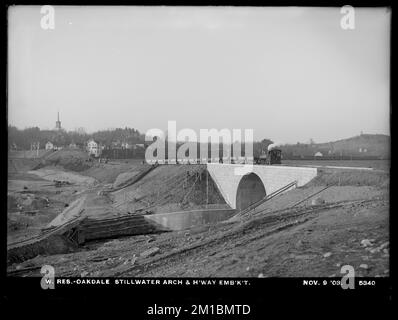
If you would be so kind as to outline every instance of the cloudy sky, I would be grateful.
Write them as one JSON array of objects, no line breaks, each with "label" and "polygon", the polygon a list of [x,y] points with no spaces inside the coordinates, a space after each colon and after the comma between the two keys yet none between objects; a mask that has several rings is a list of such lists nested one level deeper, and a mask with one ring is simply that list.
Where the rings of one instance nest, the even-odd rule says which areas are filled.
[{"label": "cloudy sky", "polygon": [[83,126],[87,131],[127,126],[136,128],[144,133],[151,128],[166,129],[168,120],[177,121],[177,129],[191,128],[198,132],[202,128],[253,129],[255,139],[267,138],[284,143],[307,142],[311,137],[318,143],[357,135],[361,132],[389,134],[389,70],[390,10],[384,9],[355,9],[355,30],[343,30],[340,25],[341,17],[340,8],[302,8],[162,7],[67,7],[55,6],[55,30],[42,30],[40,6],[17,6],[9,9],[8,20],[8,122],[20,128],[38,126],[43,129],[54,129],[57,111],[61,114],[62,127],[70,130]]}]

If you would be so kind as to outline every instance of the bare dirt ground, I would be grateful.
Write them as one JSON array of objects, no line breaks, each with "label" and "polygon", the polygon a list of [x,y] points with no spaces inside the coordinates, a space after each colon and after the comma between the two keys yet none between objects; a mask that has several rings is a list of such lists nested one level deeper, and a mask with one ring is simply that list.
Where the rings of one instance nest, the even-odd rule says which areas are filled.
[{"label": "bare dirt ground", "polygon": [[[188,230],[164,233],[159,235],[138,236],[88,244],[81,252],[43,257],[39,256],[18,266],[11,266],[9,271],[48,264],[53,265],[59,276],[131,276],[150,277],[155,276],[242,277],[339,276],[341,265],[349,264],[354,267],[358,276],[387,276],[389,272],[389,235],[388,226],[389,208],[388,191],[370,187],[362,199],[359,195],[365,188],[359,187],[337,187],[328,195],[324,195],[325,199],[335,200],[317,208],[305,204],[294,210],[290,209],[283,210],[288,204],[281,197],[289,198],[288,193],[277,199],[280,205],[274,203],[267,213],[254,213],[234,222],[224,222]],[[349,200],[351,191],[357,200]],[[35,271],[24,275],[34,275]]]},{"label": "bare dirt ground", "polygon": [[[287,192],[263,204],[254,210],[226,221],[185,230],[155,234],[134,236],[87,243],[76,252],[47,256],[40,256],[8,267],[8,274],[22,276],[39,276],[41,265],[48,264],[53,265],[57,276],[122,276],[155,277],[160,276],[187,277],[265,277],[340,276],[340,267],[348,263],[354,267],[358,276],[389,276],[389,176],[380,172],[338,171],[330,169],[321,171],[318,177],[305,186]],[[88,207],[94,215],[99,207],[109,207],[124,201],[125,197],[131,197],[127,204],[131,207],[138,206],[140,197],[148,203],[163,205],[163,209],[171,209],[187,199],[188,205],[196,205],[205,199],[205,175],[200,178],[194,171],[203,172],[201,166],[161,166],[152,171],[137,183],[117,191],[106,199],[99,194],[100,189],[108,184],[113,184],[119,175],[134,170],[136,164],[121,163],[99,164],[75,173],[96,179],[99,184],[89,188],[80,179],[74,180],[72,184],[56,188],[48,181],[35,174],[20,171],[9,174],[8,241],[19,239],[32,235],[64,210],[65,206],[83,195],[88,195]],[[330,186],[316,197],[324,201],[318,205],[312,205],[312,198],[292,208],[293,204],[326,187]],[[62,167],[52,165],[50,170],[59,170],[63,174],[70,172]],[[192,171],[192,181],[187,180],[187,171]],[[216,203],[217,195],[211,192]],[[30,215],[28,211],[39,210]]]},{"label": "bare dirt ground", "polygon": [[339,276],[341,265],[350,264],[355,268],[358,276],[387,276],[389,272],[388,205],[386,199],[353,203],[349,202],[334,208],[321,208],[308,212],[303,208],[294,214],[290,212],[264,215],[242,222],[224,223],[183,231],[166,233],[159,235],[139,236],[88,245],[86,251],[70,254],[35,258],[22,264],[20,268],[52,264],[59,276],[131,276],[150,277],[155,276],[242,277]]}]

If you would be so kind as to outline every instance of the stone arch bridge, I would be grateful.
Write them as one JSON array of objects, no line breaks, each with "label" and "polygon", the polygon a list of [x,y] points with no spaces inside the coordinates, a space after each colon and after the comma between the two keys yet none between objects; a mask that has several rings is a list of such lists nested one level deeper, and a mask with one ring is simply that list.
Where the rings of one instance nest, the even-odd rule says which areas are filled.
[{"label": "stone arch bridge", "polygon": [[297,186],[299,187],[304,185],[317,176],[317,168],[292,167],[286,166],[281,166],[226,164],[208,163],[207,169],[227,203],[234,209],[240,210],[245,208],[249,205],[261,199],[265,196],[285,186],[294,181],[297,181]]}]

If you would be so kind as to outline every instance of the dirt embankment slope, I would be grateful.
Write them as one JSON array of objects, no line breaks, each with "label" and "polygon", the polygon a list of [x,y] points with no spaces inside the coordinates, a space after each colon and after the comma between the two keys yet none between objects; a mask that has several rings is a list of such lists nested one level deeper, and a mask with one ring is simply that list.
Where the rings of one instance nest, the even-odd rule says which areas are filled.
[{"label": "dirt embankment slope", "polygon": [[41,167],[50,166],[59,166],[67,170],[71,171],[80,172],[89,169],[93,165],[93,161],[89,161],[89,156],[85,151],[79,150],[67,148],[55,151],[42,158]]},{"label": "dirt embankment slope", "polygon": [[114,201],[115,207],[131,212],[137,210],[149,210],[152,212],[167,212],[184,210],[203,207],[208,205],[225,207],[225,202],[211,178],[207,173],[205,165],[161,165],[149,173],[139,181],[132,185],[112,193],[111,197]]}]

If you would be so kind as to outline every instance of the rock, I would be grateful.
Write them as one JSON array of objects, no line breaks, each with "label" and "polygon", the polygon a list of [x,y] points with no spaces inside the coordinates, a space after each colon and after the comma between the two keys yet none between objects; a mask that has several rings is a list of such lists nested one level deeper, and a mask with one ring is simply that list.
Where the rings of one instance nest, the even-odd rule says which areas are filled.
[{"label": "rock", "polygon": [[81,274],[81,277],[85,277],[89,274],[88,273],[87,271],[83,271]]},{"label": "rock", "polygon": [[147,250],[141,253],[140,256],[146,258],[144,257],[149,257],[157,254],[158,252],[159,254],[160,249],[158,247],[154,247],[152,248]]},{"label": "rock", "polygon": [[389,254],[389,250],[387,249],[383,249],[383,251],[385,254]]},{"label": "rock", "polygon": [[246,271],[250,271],[250,267],[248,267],[247,266]]},{"label": "rock", "polygon": [[264,278],[263,272],[262,274],[261,272],[258,276],[258,278]]},{"label": "rock", "polygon": [[328,252],[324,254],[323,257],[326,258],[331,256],[333,254],[330,252]]},{"label": "rock", "polygon": [[336,266],[337,267],[341,267],[341,263],[337,263]]},{"label": "rock", "polygon": [[375,240],[371,239],[364,239],[361,241],[361,245],[365,247],[371,246],[373,245],[372,242],[373,241]]},{"label": "rock", "polygon": [[364,269],[368,269],[369,268],[367,264],[362,264],[358,267]]},{"label": "rock", "polygon": [[332,277],[330,278],[337,276],[334,274],[333,274],[328,277]]}]

